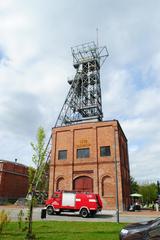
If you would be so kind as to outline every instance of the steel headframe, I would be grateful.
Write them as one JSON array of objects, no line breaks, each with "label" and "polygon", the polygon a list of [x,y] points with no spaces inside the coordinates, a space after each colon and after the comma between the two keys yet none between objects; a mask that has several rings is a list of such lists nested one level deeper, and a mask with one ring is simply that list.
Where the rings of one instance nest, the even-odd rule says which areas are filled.
[{"label": "steel headframe", "polygon": [[55,126],[56,127],[68,125],[75,124],[81,121],[92,121],[90,120],[98,121],[102,121],[103,116],[102,109],[101,93],[100,78],[100,69],[104,62],[108,56],[108,52],[106,47],[98,47],[94,42],[90,42],[71,48],[73,59],[73,65],[76,70],[76,75],[75,73],[74,79],[69,80],[68,82],[71,86],[57,120]]}]

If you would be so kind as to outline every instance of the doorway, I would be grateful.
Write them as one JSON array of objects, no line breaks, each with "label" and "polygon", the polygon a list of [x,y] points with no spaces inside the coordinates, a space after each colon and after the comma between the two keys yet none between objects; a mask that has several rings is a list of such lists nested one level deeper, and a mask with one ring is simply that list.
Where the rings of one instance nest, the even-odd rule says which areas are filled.
[{"label": "doorway", "polygon": [[73,189],[77,191],[89,192],[93,192],[93,179],[89,177],[85,176],[81,176],[81,177],[76,178],[73,183]]}]

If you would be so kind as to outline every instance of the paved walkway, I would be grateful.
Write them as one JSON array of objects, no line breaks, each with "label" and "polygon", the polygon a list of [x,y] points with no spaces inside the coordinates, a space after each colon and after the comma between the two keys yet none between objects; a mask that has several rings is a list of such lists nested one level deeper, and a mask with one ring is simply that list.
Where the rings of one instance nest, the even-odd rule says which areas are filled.
[{"label": "paved walkway", "polygon": [[[92,217],[86,218],[81,218],[76,211],[76,213],[63,213],[59,216],[56,215],[48,216],[43,221],[47,220],[62,221],[81,221],[100,222],[117,222],[117,220],[116,211],[106,210],[102,210],[102,212],[98,213],[95,217],[91,218]],[[139,222],[146,221],[154,219],[158,217],[160,217],[160,212],[153,211],[149,210],[140,210],[142,211],[132,212],[120,212],[119,214],[119,218],[120,222]],[[0,206],[0,210],[4,209],[10,213],[11,220],[16,221],[17,221],[17,216],[20,210],[22,209],[26,215],[27,209],[26,207],[14,206],[15,205],[8,206],[10,205],[7,206]],[[33,219],[36,220],[41,220],[41,209],[43,208],[34,208],[33,213]]]},{"label": "paved walkway", "polygon": [[136,222],[147,221],[160,217],[160,212],[158,212],[151,210],[140,210],[142,211],[128,212],[124,212],[120,213],[120,218],[121,222]]}]

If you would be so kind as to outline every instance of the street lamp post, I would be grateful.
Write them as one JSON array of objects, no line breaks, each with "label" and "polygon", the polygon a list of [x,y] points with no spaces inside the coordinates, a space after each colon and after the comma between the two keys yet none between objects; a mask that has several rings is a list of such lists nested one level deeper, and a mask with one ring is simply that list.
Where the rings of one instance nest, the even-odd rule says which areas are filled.
[{"label": "street lamp post", "polygon": [[115,181],[116,185],[115,183],[116,197],[116,220],[118,224],[119,222],[119,205],[118,190],[118,176],[117,161],[117,156],[116,151],[117,147],[116,134],[117,130],[114,130],[114,155],[115,171]]}]

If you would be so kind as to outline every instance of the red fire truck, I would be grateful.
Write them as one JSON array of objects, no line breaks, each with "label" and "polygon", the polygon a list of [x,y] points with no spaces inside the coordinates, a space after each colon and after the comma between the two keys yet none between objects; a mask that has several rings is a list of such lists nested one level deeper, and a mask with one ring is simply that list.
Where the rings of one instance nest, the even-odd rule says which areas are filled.
[{"label": "red fire truck", "polygon": [[78,211],[81,216],[81,217],[85,218],[89,216],[94,216],[97,212],[102,210],[102,202],[100,197],[98,194],[90,193],[79,192],[65,191],[55,191],[51,199],[46,200],[45,204],[46,206],[47,214],[50,215],[55,214],[59,215],[62,212],[74,212]]}]

